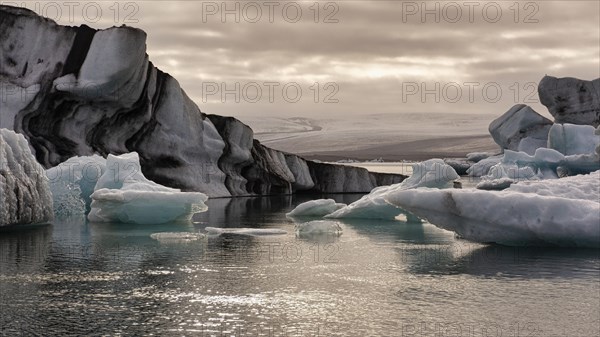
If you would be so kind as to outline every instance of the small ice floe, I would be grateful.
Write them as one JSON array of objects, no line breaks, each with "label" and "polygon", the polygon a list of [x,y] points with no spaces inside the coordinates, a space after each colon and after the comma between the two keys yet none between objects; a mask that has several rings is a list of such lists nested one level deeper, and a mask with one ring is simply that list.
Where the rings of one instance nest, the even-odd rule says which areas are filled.
[{"label": "small ice floe", "polygon": [[271,228],[225,228],[209,227],[204,228],[209,235],[213,236],[227,234],[253,236],[283,235],[288,233],[286,231],[281,229]]},{"label": "small ice floe", "polygon": [[322,217],[329,214],[334,212],[346,206],[346,204],[341,203],[337,203],[332,199],[320,199],[316,200],[312,200],[298,205],[295,209],[285,215],[289,217]]},{"label": "small ice floe", "polygon": [[156,240],[162,243],[183,243],[197,241],[205,238],[205,235],[201,233],[187,232],[161,232],[157,233],[154,233],[150,235],[151,238]]},{"label": "small ice floe", "polygon": [[295,227],[296,234],[300,236],[323,235],[342,235],[342,229],[338,221],[324,220],[316,220],[308,222],[296,224]]}]

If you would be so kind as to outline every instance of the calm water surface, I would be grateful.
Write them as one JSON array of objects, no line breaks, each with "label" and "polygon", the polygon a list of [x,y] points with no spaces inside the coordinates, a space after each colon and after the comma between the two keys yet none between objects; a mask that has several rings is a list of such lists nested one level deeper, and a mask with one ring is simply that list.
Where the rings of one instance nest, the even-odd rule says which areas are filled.
[{"label": "calm water surface", "polygon": [[[1,231],[0,236],[0,322],[2,336],[152,335],[165,336],[574,336],[598,336],[600,327],[600,259],[598,250],[515,248],[480,245],[457,239],[453,234],[428,224],[362,221],[342,222],[342,236],[296,237],[293,224],[284,214],[309,196],[290,197],[219,199],[209,200],[209,212],[197,215],[191,225],[140,226],[116,224],[90,224],[80,217],[61,219],[50,225]],[[194,241],[152,239],[151,234],[159,232],[202,232],[206,226],[271,228],[286,229],[287,235],[263,236],[221,235]],[[332,196],[345,203],[358,199],[359,195]]]}]

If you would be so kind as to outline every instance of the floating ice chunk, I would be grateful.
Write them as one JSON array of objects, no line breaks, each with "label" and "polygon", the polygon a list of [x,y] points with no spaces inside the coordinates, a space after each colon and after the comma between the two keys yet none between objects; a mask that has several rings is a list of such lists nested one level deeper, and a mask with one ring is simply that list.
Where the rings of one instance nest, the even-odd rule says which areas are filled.
[{"label": "floating ice chunk", "polygon": [[501,189],[513,182],[526,180],[555,179],[560,176],[564,176],[585,173],[589,173],[600,169],[600,161],[597,154],[564,155],[556,150],[547,148],[538,148],[533,156],[526,153],[506,150],[500,163],[493,166],[489,171],[487,176],[482,177],[482,181],[476,187],[480,189]]},{"label": "floating ice chunk", "polygon": [[473,153],[468,153],[466,156],[467,160],[472,162],[476,163],[482,160],[490,157],[493,156],[493,153],[485,152],[471,152]]},{"label": "floating ice chunk", "polygon": [[158,233],[154,233],[150,235],[152,239],[154,239],[162,243],[183,243],[197,241],[205,238],[205,235],[200,233],[186,232],[162,232]]},{"label": "floating ice chunk", "polygon": [[515,182],[514,179],[506,177],[500,177],[502,178],[487,179],[480,181],[476,186],[477,189],[488,190],[503,190],[509,187]]},{"label": "floating ice chunk", "polygon": [[511,186],[508,191],[524,193],[533,193],[544,196],[552,196],[570,199],[594,201],[600,203],[600,170],[586,175],[580,175],[549,181],[532,181],[520,182]]},{"label": "floating ice chunk", "polygon": [[98,180],[106,171],[106,159],[97,155],[84,157],[73,157],[57,166],[46,171],[49,180],[54,202],[54,213],[58,215],[63,215],[84,214],[90,210],[91,200],[91,195],[94,191],[95,186]]},{"label": "floating ice chunk", "polygon": [[210,227],[206,227],[205,230],[210,235],[234,234],[237,235],[257,236],[274,235],[283,235],[288,233],[284,229],[265,228],[224,228]]},{"label": "floating ice chunk", "polygon": [[561,173],[561,176],[581,174],[585,174],[600,169],[600,156],[597,154],[581,154],[579,155],[575,155],[565,156],[565,161],[561,163],[558,169]]},{"label": "floating ice chunk", "polygon": [[116,222],[146,224],[156,224],[169,222],[188,221],[194,213],[206,211],[208,207],[203,203],[209,198],[202,193],[192,192],[182,192],[178,189],[169,188],[158,184],[145,178],[141,171],[138,154],[134,152],[118,156],[109,155],[107,159],[107,171],[99,178],[92,196],[91,210],[87,218],[92,222]]},{"label": "floating ice chunk", "polygon": [[482,180],[476,186],[478,189],[501,190],[508,187],[516,181],[525,180],[535,180],[540,179],[537,173],[537,167],[534,166],[535,161],[534,157],[522,152],[518,152],[509,150],[505,150],[505,153],[500,163],[495,165],[490,168],[487,175],[482,177]]},{"label": "floating ice chunk", "polygon": [[289,217],[321,217],[327,215],[336,211],[337,210],[346,206],[346,204],[341,203],[337,203],[332,199],[319,199],[306,202],[299,205],[293,210],[286,215]]},{"label": "floating ice chunk", "polygon": [[412,188],[423,187],[446,188],[453,186],[453,181],[460,178],[453,168],[448,165],[441,159],[429,159],[431,160],[424,161],[420,163],[416,163],[412,165],[413,172],[411,176],[399,184],[405,189]]},{"label": "floating ice chunk", "polygon": [[301,236],[306,235],[320,235],[325,234],[338,235],[342,235],[342,229],[340,225],[337,221],[325,220],[317,220],[308,222],[296,224],[295,227],[296,234]]},{"label": "floating ice chunk", "polygon": [[532,182],[520,182],[503,191],[459,190],[447,190],[421,189],[398,191],[387,196],[386,201],[403,208],[427,220],[438,227],[453,231],[466,239],[486,243],[493,242],[508,245],[551,245],[581,247],[600,247],[600,170],[591,174],[575,176],[561,179]]},{"label": "floating ice chunk", "polygon": [[489,127],[489,131],[494,141],[504,149],[523,151],[533,154],[536,148],[541,147],[545,147],[548,136],[548,132],[553,122],[540,115],[530,107],[522,104],[519,104],[514,106],[505,113],[490,123]]},{"label": "floating ice chunk", "polygon": [[40,223],[46,222],[52,219],[52,197],[43,167],[37,162],[30,149],[27,140],[22,135],[6,129],[0,129],[0,226]]},{"label": "floating ice chunk", "polygon": [[600,136],[595,134],[595,128],[589,125],[559,124],[554,124],[550,129],[548,137],[548,148],[554,149],[565,155],[589,154],[595,152],[595,148],[600,144]]},{"label": "floating ice chunk", "polygon": [[393,220],[397,216],[404,213],[411,221],[415,218],[400,209],[385,202],[384,198],[387,194],[395,191],[423,187],[446,188],[453,187],[453,181],[460,178],[452,167],[446,164],[440,159],[432,159],[419,163],[413,164],[413,174],[401,183],[392,185],[379,187],[372,190],[369,194],[362,197],[361,199],[326,216],[326,218],[367,218],[386,219]]},{"label": "floating ice chunk", "polygon": [[453,168],[457,174],[462,175],[466,175],[468,170],[474,163],[475,162],[470,161],[465,158],[445,158],[443,159],[445,163]]},{"label": "floating ice chunk", "polygon": [[487,175],[490,169],[495,165],[501,162],[503,155],[489,157],[478,162],[472,165],[467,171],[467,175],[474,177],[479,177]]},{"label": "floating ice chunk", "polygon": [[[112,189],[100,189],[92,194],[92,208],[87,218],[92,222],[114,222],[144,224],[159,224],[163,223],[189,221],[193,214],[208,210],[204,202],[208,199],[203,193],[154,191],[150,190],[129,190],[130,186],[126,186],[120,190]],[[132,188],[148,187],[143,185],[139,185]]]},{"label": "floating ice chunk", "polygon": [[[545,148],[547,144],[547,139],[539,139],[530,137],[526,137],[526,138],[521,139],[516,150],[520,152],[524,152],[528,154],[533,154],[537,149],[541,148]],[[549,130],[549,128],[546,129]]]}]

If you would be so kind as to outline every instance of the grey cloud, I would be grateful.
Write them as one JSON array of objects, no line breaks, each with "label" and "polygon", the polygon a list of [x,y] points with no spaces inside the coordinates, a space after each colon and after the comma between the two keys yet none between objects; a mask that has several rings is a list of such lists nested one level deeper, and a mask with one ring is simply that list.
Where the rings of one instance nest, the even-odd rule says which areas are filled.
[{"label": "grey cloud", "polygon": [[[144,1],[139,3],[138,26],[148,32],[148,50],[151,60],[160,68],[174,75],[204,111],[234,115],[259,115],[360,117],[368,114],[424,111],[486,113],[502,113],[516,102],[507,95],[494,104],[485,101],[452,103],[429,101],[401,102],[402,83],[439,81],[440,83],[474,81],[481,83],[496,82],[507,88],[512,83],[538,82],[545,74],[581,77],[587,79],[600,78],[600,32],[599,3],[594,1],[546,1],[520,2],[519,23],[514,23],[513,13],[509,8],[514,2],[495,2],[502,5],[504,15],[497,23],[487,23],[477,10],[472,24],[465,18],[456,23],[427,21],[423,23],[418,16],[410,16],[403,22],[402,1],[333,1],[340,10],[335,16],[339,23],[314,23],[308,7],[314,2],[300,3],[304,11],[303,19],[297,23],[287,23],[277,14],[273,24],[263,20],[257,23],[221,23],[216,15],[202,23],[202,1]],[[278,80],[303,82],[322,82],[324,77],[340,86],[339,104],[317,104],[303,101],[293,104],[283,102],[250,104],[248,103],[202,103],[202,84],[208,80],[227,83]],[[537,6],[536,23],[524,23],[526,2]],[[94,25],[101,27],[112,24],[109,19]],[[533,104],[537,110],[544,110],[541,106]],[[439,2],[442,7],[451,2]],[[321,21],[325,12],[321,6]]]}]

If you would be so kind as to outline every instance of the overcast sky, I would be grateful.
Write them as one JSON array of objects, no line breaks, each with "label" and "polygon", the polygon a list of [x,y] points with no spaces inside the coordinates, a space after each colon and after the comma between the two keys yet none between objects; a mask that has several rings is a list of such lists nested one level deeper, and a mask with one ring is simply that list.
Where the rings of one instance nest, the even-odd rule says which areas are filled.
[{"label": "overcast sky", "polygon": [[[63,7],[59,22],[75,24],[86,23],[96,28],[125,24],[144,29],[148,35],[148,54],[155,65],[174,76],[188,94],[205,112],[239,116],[259,115],[263,116],[341,118],[377,113],[421,113],[432,112],[501,114],[517,103],[529,103],[541,113],[544,109],[538,103],[535,85],[546,74],[559,77],[570,76],[591,80],[600,77],[600,10],[598,1],[468,1],[444,2],[428,1],[425,9],[422,2],[380,1],[354,1],[323,2],[253,2],[151,1],[122,4],[116,19],[113,2],[99,2],[95,7],[87,6],[87,18],[82,18],[83,5],[74,9],[75,19],[69,20],[67,7]],[[222,104],[221,97],[223,86],[234,89],[239,82],[239,104],[234,94],[228,94]],[[102,9],[102,16],[95,20],[96,6]],[[53,8],[46,8],[46,14],[53,17]],[[257,96],[257,86],[262,92],[259,102]],[[303,96],[295,95],[299,86]],[[423,90],[429,90],[425,98],[421,95]],[[225,9],[232,10],[222,18]]]}]

